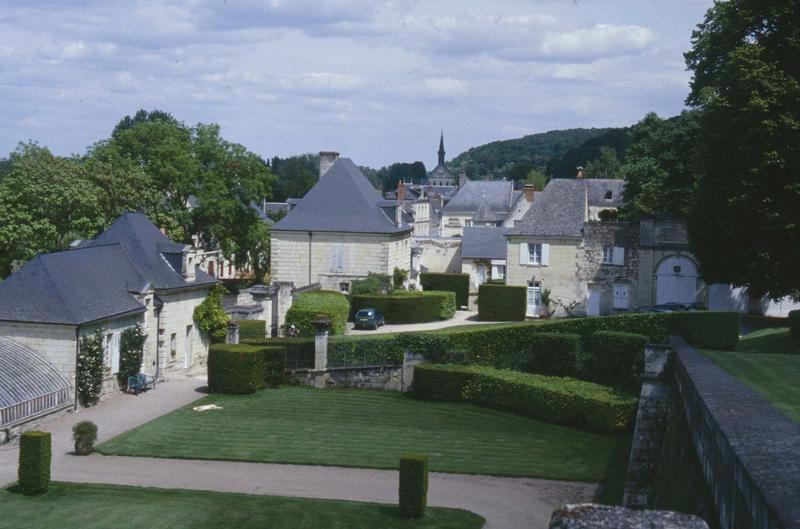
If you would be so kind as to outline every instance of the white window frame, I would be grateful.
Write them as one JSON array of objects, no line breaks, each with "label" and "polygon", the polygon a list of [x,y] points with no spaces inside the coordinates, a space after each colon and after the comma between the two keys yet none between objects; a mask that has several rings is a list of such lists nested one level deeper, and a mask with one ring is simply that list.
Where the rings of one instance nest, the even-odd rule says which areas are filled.
[{"label": "white window frame", "polygon": [[547,243],[520,243],[520,264],[524,265],[543,266],[548,266],[549,264],[550,245]]}]

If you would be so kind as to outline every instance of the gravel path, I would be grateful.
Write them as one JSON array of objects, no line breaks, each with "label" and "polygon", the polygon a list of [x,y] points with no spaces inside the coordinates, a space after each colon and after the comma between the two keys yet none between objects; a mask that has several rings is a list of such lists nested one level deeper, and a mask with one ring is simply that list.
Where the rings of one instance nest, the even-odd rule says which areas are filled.
[{"label": "gravel path", "polygon": [[362,335],[392,333],[403,332],[411,332],[435,330],[449,327],[476,324],[485,324],[488,322],[482,322],[477,320],[477,311],[462,311],[460,310],[455,313],[454,317],[449,320],[426,323],[408,324],[387,324],[375,330],[369,329],[354,329],[352,321],[347,323],[347,334],[352,335]]},{"label": "gravel path", "polygon": [[[122,484],[167,488],[176,488],[389,503],[397,502],[397,471],[294,465],[123,457],[94,455],[83,457],[70,455],[72,425],[81,420],[91,420],[98,424],[99,443],[201,397],[202,378],[185,378],[158,385],[156,390],[137,396],[119,395],[105,401],[98,406],[63,416],[43,424],[40,428],[53,433],[53,479],[63,481]],[[590,501],[596,489],[596,484],[563,482],[523,478],[508,478],[432,473],[430,477],[429,505],[462,508],[478,513],[487,519],[486,529],[546,528],[552,511],[563,504]],[[0,447],[0,487],[15,481],[18,452],[15,446]]]}]

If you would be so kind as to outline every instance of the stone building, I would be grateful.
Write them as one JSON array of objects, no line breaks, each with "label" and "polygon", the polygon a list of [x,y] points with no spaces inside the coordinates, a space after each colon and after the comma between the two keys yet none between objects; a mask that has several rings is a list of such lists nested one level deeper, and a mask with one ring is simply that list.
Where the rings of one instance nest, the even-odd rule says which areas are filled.
[{"label": "stone building", "polygon": [[321,153],[320,179],[305,196],[294,205],[287,215],[271,227],[271,277],[274,282],[293,283],[296,287],[318,283],[325,289],[348,291],[353,280],[366,277],[370,272],[392,274],[395,268],[409,270],[411,263],[410,239],[412,228],[404,219],[404,211],[397,200],[384,200],[366,177],[350,159],[340,158],[334,153]]},{"label": "stone building", "polygon": [[172,242],[141,213],[125,213],[94,240],[82,241],[70,250],[36,256],[0,284],[0,336],[36,351],[74,386],[78,340],[100,329],[103,335],[105,373],[107,390],[114,386],[120,359],[120,335],[127,328],[140,325],[146,336],[142,371],[157,376],[205,365],[209,345],[196,328],[193,319],[194,308],[203,301],[216,280],[198,267],[198,253],[196,247]]},{"label": "stone building", "polygon": [[506,271],[507,240],[503,236],[508,232],[508,228],[496,227],[466,227],[463,233],[461,253],[461,272],[470,274],[470,292],[477,292],[480,285],[490,280],[504,280]]},{"label": "stone building", "polygon": [[694,257],[689,253],[685,224],[667,220],[644,220],[640,223],[601,221],[602,210],[615,210],[622,205],[624,181],[615,179],[555,179],[550,181],[544,191],[537,194],[532,206],[519,223],[505,235],[508,240],[507,263],[507,284],[527,286],[528,290],[528,316],[538,316],[542,313],[541,292],[548,289],[555,304],[556,315],[575,314],[598,315],[630,310],[638,306],[673,302],[688,303],[704,298],[704,286],[698,274]]},{"label": "stone building", "polygon": [[443,208],[441,231],[441,237],[461,237],[465,227],[476,226],[511,227],[524,216],[530,205],[527,194],[514,190],[513,181],[468,181],[461,187]]}]

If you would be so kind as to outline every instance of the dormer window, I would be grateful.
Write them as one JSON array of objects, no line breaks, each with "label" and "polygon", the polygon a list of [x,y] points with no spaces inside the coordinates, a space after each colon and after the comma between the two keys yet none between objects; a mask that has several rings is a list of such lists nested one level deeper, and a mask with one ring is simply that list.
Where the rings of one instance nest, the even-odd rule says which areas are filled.
[{"label": "dormer window", "polygon": [[607,190],[604,197],[606,201],[607,200],[612,200],[613,195],[612,191],[608,190]]}]

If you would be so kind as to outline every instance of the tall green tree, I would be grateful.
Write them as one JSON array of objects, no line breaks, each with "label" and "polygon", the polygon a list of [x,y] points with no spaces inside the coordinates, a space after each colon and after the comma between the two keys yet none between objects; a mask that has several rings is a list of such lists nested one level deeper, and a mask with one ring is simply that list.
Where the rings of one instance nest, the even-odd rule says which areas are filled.
[{"label": "tall green tree", "polygon": [[547,183],[547,177],[541,172],[536,169],[531,169],[527,175],[523,183],[533,185],[536,191],[542,191],[545,187]]},{"label": "tall green tree", "polygon": [[584,176],[588,178],[619,178],[621,165],[615,150],[606,146],[600,148],[599,156],[587,164],[584,170]]},{"label": "tall green tree", "polygon": [[689,215],[690,245],[699,260],[706,283],[725,282],[748,286],[752,295],[768,294],[774,298],[800,294],[800,137],[800,27],[798,20],[800,0],[730,0],[715,3],[692,35],[692,50],[685,54],[687,64],[693,75],[688,103],[701,109],[698,164],[700,175],[696,199]]},{"label": "tall green tree", "polygon": [[10,273],[15,263],[25,261],[37,254],[65,249],[74,239],[93,236],[104,224],[98,198],[102,191],[88,176],[86,168],[78,158],[64,158],[53,155],[49,150],[34,143],[19,144],[10,157],[10,172],[0,181],[0,276],[4,277]]},{"label": "tall green tree", "polygon": [[629,220],[637,220],[643,216],[666,215],[679,219],[685,220],[693,200],[697,182],[696,164],[699,135],[698,112],[688,111],[668,119],[663,119],[651,112],[630,129],[631,142],[626,153],[626,161],[620,170],[625,182],[625,204],[621,212],[622,217]]}]

